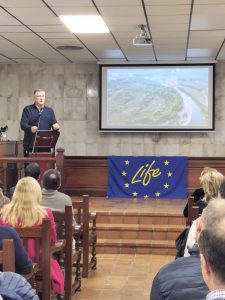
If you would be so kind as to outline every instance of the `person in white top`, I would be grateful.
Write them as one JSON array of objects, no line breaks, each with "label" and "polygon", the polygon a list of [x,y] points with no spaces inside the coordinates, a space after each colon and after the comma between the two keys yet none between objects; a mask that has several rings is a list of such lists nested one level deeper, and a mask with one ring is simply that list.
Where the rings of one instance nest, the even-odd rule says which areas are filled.
[{"label": "person in white top", "polygon": [[[208,206],[207,205],[208,203],[215,198],[219,197],[219,191],[221,184],[224,179],[224,178],[223,174],[222,174],[215,169],[209,168],[207,172],[206,172],[200,177],[200,181],[204,191],[205,195],[202,201],[202,205]],[[188,251],[188,249],[192,248],[196,242],[196,224],[198,219],[194,221],[193,222],[189,232],[185,249],[184,253],[184,257],[188,256],[190,255]]]}]

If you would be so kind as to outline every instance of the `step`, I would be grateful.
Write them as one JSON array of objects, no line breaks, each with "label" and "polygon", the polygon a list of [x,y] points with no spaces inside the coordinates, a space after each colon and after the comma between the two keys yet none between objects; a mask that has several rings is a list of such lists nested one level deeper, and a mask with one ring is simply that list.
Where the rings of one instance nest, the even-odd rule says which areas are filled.
[{"label": "step", "polygon": [[184,217],[180,214],[172,213],[174,214],[162,213],[144,213],[126,212],[120,213],[122,212],[97,212],[97,224],[105,223],[106,224],[150,224],[171,225],[185,225],[185,221]]},{"label": "step", "polygon": [[169,225],[135,224],[107,224],[101,223],[103,224],[97,224],[97,228],[98,238],[102,238],[109,239],[107,238],[116,239],[136,239],[157,240],[161,239],[164,240],[175,240],[180,233],[184,229],[184,225]]},{"label": "step", "polygon": [[175,247],[175,243],[174,241],[152,240],[148,240],[120,239],[102,239],[98,238],[97,243],[97,253],[128,253],[132,254],[136,253],[137,254],[148,254],[171,255],[175,255],[176,251]]}]

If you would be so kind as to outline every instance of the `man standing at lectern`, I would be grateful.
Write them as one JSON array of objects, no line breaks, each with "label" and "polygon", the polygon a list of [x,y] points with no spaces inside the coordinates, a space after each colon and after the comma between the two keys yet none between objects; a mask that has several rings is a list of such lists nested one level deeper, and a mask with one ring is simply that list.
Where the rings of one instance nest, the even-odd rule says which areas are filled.
[{"label": "man standing at lectern", "polygon": [[58,130],[60,127],[56,119],[53,109],[45,105],[45,91],[41,89],[34,90],[34,104],[26,106],[23,110],[20,123],[21,128],[24,132],[23,146],[24,148],[24,156],[28,156],[29,152],[29,146],[31,142],[33,135],[39,130]]}]

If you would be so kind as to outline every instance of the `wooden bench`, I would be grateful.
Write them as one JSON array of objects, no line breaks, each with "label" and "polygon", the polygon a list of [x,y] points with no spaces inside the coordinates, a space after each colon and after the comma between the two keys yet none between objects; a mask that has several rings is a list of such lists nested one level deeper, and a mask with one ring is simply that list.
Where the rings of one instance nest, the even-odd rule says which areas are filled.
[{"label": "wooden bench", "polygon": [[[63,256],[62,260],[63,262],[63,266],[65,270],[65,300],[71,300],[72,295],[81,288],[80,264],[81,256],[80,242],[81,232],[81,225],[73,226],[73,210],[72,206],[66,205],[65,208],[65,212],[53,211],[54,219],[56,224],[57,230],[57,237],[60,239],[65,239],[66,243],[64,248],[62,252],[63,252]],[[76,269],[75,272],[75,276],[74,281],[72,277],[72,272],[73,266],[74,264]],[[73,242],[75,236],[75,249],[73,249]]]},{"label": "wooden bench", "polygon": [[[81,199],[77,199],[72,201],[74,212],[74,216],[78,224],[82,226],[82,236],[81,240],[82,252],[82,260],[81,264],[82,268],[82,277],[88,278],[88,274],[90,269],[95,270],[97,265],[96,250],[97,235],[96,226],[97,213],[89,213],[89,195],[83,195]],[[89,261],[89,246],[91,250],[91,258]],[[89,225],[91,222],[91,226]]]},{"label": "wooden bench", "polygon": [[51,296],[51,279],[50,275],[51,265],[51,225],[49,219],[44,219],[42,224],[38,227],[32,227],[28,228],[28,227],[23,228],[17,227],[15,228],[21,239],[26,250],[27,250],[28,246],[28,239],[34,239],[35,247],[35,263],[39,263],[39,269],[35,276],[34,280],[32,283],[33,288],[42,295],[42,300],[50,300]]}]

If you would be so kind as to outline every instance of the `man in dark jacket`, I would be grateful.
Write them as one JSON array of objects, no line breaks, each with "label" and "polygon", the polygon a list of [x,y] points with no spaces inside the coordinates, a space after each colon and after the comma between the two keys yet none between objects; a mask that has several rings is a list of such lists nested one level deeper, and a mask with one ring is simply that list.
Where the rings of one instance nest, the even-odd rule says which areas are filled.
[{"label": "man in dark jacket", "polygon": [[193,248],[190,252],[191,256],[180,258],[168,264],[161,269],[155,277],[153,281],[150,297],[150,300],[190,300],[192,299],[205,300],[206,296],[208,292],[208,289],[203,279],[202,275],[200,259],[199,252],[199,248]]},{"label": "man in dark jacket", "polygon": [[21,127],[24,132],[23,146],[24,148],[24,156],[29,156],[29,151],[30,151],[29,147],[32,139],[35,135],[38,130],[58,130],[60,127],[56,119],[53,109],[45,105],[45,91],[41,89],[34,90],[34,104],[26,106],[23,110],[20,123]]}]

